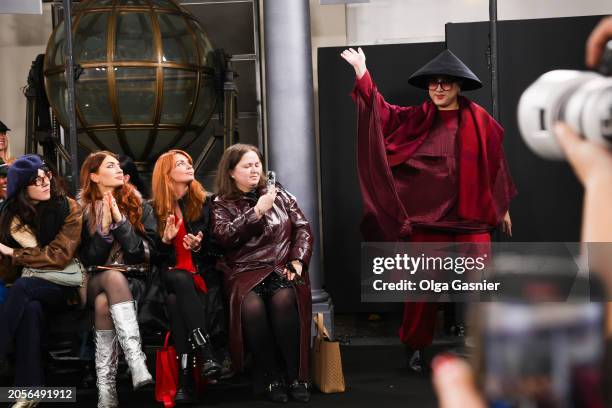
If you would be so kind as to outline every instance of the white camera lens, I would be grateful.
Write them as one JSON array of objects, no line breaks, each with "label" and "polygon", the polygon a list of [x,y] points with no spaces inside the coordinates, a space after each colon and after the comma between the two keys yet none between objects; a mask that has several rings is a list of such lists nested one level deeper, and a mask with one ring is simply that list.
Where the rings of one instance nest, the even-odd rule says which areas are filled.
[{"label": "white camera lens", "polygon": [[593,72],[589,72],[566,70],[556,70],[545,73],[526,89],[520,99],[518,109],[518,118],[519,128],[525,142],[534,152],[544,158],[561,160],[565,157],[554,133],[553,126],[558,121],[564,121],[574,130],[588,139],[612,147],[612,78],[605,77]]}]

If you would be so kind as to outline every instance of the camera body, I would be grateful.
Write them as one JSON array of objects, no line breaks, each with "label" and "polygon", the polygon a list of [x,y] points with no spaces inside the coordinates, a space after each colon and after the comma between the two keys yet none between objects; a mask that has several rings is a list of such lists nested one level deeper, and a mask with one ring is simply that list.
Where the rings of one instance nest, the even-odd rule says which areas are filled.
[{"label": "camera body", "polygon": [[[525,90],[520,99],[518,107],[518,123],[522,137],[531,150],[543,158],[560,160],[564,159],[564,154],[554,134],[554,124],[559,121],[565,122],[575,131],[587,139],[612,149],[612,77],[593,72],[568,70],[555,70],[545,73]],[[608,75],[612,72],[612,40],[607,45],[599,71]]]}]

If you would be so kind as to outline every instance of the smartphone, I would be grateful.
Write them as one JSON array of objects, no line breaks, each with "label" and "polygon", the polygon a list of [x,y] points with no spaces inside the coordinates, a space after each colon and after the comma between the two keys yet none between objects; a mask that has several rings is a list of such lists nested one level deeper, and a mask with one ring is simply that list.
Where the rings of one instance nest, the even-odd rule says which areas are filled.
[{"label": "smartphone", "polygon": [[[490,407],[510,408],[539,407],[571,408],[576,407],[604,407],[605,359],[605,303],[582,300],[549,302],[538,299],[538,294],[562,293],[566,291],[566,281],[561,275],[552,274],[534,275],[534,271],[525,270],[512,273],[513,293],[506,293],[505,298],[498,301],[480,303],[476,309],[474,324],[476,351],[473,355],[477,376],[477,380]],[[592,279],[574,275],[574,285],[597,285]]]},{"label": "smartphone", "polygon": [[276,176],[274,171],[268,171],[267,174],[267,183],[268,187],[275,186],[276,182]]}]

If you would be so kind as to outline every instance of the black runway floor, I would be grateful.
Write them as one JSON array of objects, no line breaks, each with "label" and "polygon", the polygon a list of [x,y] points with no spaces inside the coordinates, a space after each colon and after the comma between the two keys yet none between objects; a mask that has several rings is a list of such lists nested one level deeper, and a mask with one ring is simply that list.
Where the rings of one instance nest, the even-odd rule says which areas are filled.
[{"label": "black runway floor", "polygon": [[[417,407],[422,408],[437,407],[436,401],[428,374],[415,374],[402,367],[404,363],[404,353],[402,345],[385,345],[381,346],[342,346],[342,354],[346,385],[346,392],[337,394],[323,394],[315,390],[309,405],[315,407],[328,407],[332,408],[345,407],[358,408]],[[270,407],[282,405],[267,401],[261,396],[257,397],[253,395],[250,383],[243,377],[231,380],[225,383],[210,386],[202,396],[198,404],[190,406],[207,407],[214,406],[231,408],[238,407]],[[121,406],[130,407],[164,407],[161,403],[154,401],[154,391],[152,386],[136,391],[131,391],[129,380],[125,379],[120,382],[119,397]],[[77,403],[47,403],[40,406],[58,407],[95,407],[97,396],[95,386],[93,389],[77,390]],[[298,406],[307,404],[290,401],[288,405]]]},{"label": "black runway floor", "polygon": [[[437,403],[432,387],[429,373],[421,374],[413,373],[404,367],[405,359],[404,349],[397,336],[401,315],[387,315],[374,319],[369,315],[336,315],[336,336],[341,342],[341,348],[346,385],[346,392],[337,394],[324,394],[315,389],[309,405],[313,407],[389,408],[398,407],[414,407],[423,408],[436,407]],[[272,407],[282,405],[267,401],[263,396],[254,396],[250,379],[245,374],[207,387],[202,394],[198,404],[190,405],[200,407]],[[155,401],[153,385],[137,391],[131,390],[131,382],[128,373],[123,373],[119,378],[118,384],[120,405],[124,407],[164,407],[161,403]],[[77,391],[77,403],[43,403],[38,406],[57,408],[64,407],[96,407],[97,391],[94,383],[90,383],[89,388],[79,387]],[[463,355],[462,338],[446,337],[438,331],[434,342],[434,346],[428,349],[425,357],[428,364],[435,353],[442,351],[451,351]],[[46,378],[49,386],[82,384],[83,379],[78,370],[54,370],[51,378]],[[291,400],[288,405],[293,406],[306,405]],[[154,366],[154,362],[149,353],[150,366]]]}]

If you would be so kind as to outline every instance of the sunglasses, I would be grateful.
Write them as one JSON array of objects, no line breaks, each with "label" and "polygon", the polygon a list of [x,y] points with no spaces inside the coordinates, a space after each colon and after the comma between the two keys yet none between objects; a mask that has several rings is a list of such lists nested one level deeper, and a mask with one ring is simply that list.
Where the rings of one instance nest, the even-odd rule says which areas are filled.
[{"label": "sunglasses", "polygon": [[428,82],[428,89],[434,91],[432,90],[436,90],[439,86],[443,89],[441,90],[447,91],[451,89],[453,84],[453,81],[449,79],[443,79],[437,78],[435,79],[430,79]]}]

